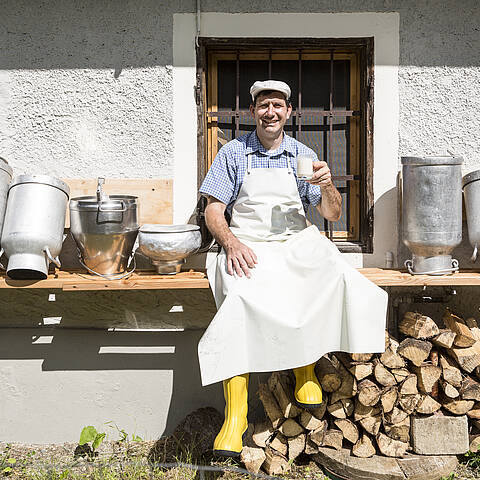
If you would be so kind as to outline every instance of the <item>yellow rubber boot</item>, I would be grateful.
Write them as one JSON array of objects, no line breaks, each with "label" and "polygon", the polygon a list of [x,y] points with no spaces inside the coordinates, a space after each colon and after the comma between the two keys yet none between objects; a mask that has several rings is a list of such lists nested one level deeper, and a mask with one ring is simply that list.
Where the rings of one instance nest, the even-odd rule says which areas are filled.
[{"label": "yellow rubber boot", "polygon": [[315,363],[306,366],[293,369],[296,378],[295,393],[295,398],[299,405],[305,408],[316,408],[320,406],[322,402],[322,389],[314,371]]},{"label": "yellow rubber boot", "polygon": [[223,381],[224,396],[226,404],[225,409],[225,419],[222,427],[215,440],[213,449],[215,454],[219,456],[234,457],[238,457],[243,449],[242,437],[248,427],[247,415],[248,409],[248,388],[249,374],[243,374]]}]

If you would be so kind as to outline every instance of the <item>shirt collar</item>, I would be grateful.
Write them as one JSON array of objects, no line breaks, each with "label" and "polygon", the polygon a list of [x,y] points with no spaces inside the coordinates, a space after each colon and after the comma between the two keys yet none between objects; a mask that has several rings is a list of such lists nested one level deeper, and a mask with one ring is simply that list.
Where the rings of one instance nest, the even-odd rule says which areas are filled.
[{"label": "shirt collar", "polygon": [[296,151],[295,144],[293,138],[284,133],[283,139],[281,145],[277,150],[270,152],[267,151],[258,138],[255,130],[248,136],[246,146],[246,154],[257,152],[269,156],[276,156],[281,154],[285,151],[295,156]]}]

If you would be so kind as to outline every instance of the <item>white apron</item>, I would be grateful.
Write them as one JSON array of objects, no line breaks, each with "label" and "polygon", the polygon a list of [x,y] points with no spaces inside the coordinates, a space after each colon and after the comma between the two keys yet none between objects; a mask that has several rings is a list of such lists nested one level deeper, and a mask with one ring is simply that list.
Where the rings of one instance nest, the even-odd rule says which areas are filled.
[{"label": "white apron", "polygon": [[203,386],[246,373],[283,370],[312,364],[328,352],[372,353],[384,351],[384,335],[388,297],[386,292],[368,280],[344,260],[335,245],[318,231],[317,227],[307,225],[295,178],[290,163],[288,168],[251,168],[251,156],[247,158],[247,172],[233,209],[230,228],[236,237],[251,248],[257,256],[258,264],[251,271],[251,278],[232,276],[227,273],[226,255],[223,249],[208,270],[208,276],[218,311],[199,342],[198,351]]}]

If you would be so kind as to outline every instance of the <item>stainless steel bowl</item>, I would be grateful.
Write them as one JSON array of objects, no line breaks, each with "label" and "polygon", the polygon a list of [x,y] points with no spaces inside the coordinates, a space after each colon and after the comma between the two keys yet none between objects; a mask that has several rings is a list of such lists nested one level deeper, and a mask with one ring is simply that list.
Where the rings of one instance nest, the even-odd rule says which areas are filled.
[{"label": "stainless steel bowl", "polygon": [[196,252],[201,247],[201,235],[199,226],[187,224],[181,225],[172,225],[146,224],[140,228],[138,236],[139,244],[138,251],[142,254],[150,259],[155,267],[157,272],[161,274],[175,274],[179,272],[183,263],[188,256]]}]

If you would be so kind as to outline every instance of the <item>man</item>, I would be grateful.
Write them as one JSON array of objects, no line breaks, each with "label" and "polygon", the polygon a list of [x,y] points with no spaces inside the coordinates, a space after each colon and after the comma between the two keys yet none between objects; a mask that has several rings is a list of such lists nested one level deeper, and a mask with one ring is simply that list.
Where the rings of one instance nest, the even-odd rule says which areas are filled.
[{"label": "man", "polygon": [[[334,245],[313,226],[307,227],[305,208],[311,203],[325,219],[336,221],[341,215],[341,196],[332,183],[330,170],[325,162],[319,161],[313,151],[284,133],[284,126],[291,114],[290,89],[284,82],[269,80],[254,83],[250,90],[252,101],[250,110],[255,120],[256,130],[230,142],[219,151],[200,189],[201,193],[208,196],[206,220],[209,229],[223,249],[207,273],[219,311],[199,343],[199,355],[203,385],[223,380],[226,404],[224,424],[214,443],[214,451],[219,455],[236,456],[241,452],[243,434],[247,427],[247,389],[249,372],[261,372],[293,368],[295,376],[295,400],[303,408],[317,408],[322,402],[322,390],[314,371],[315,362],[327,352],[336,350],[373,352],[383,351],[386,304],[386,293],[369,282],[345,262]],[[296,159],[299,154],[311,155],[314,174],[308,182],[296,179]],[[225,210],[231,212],[230,227],[225,220]],[[357,302],[366,301],[367,308],[358,307]]]}]

